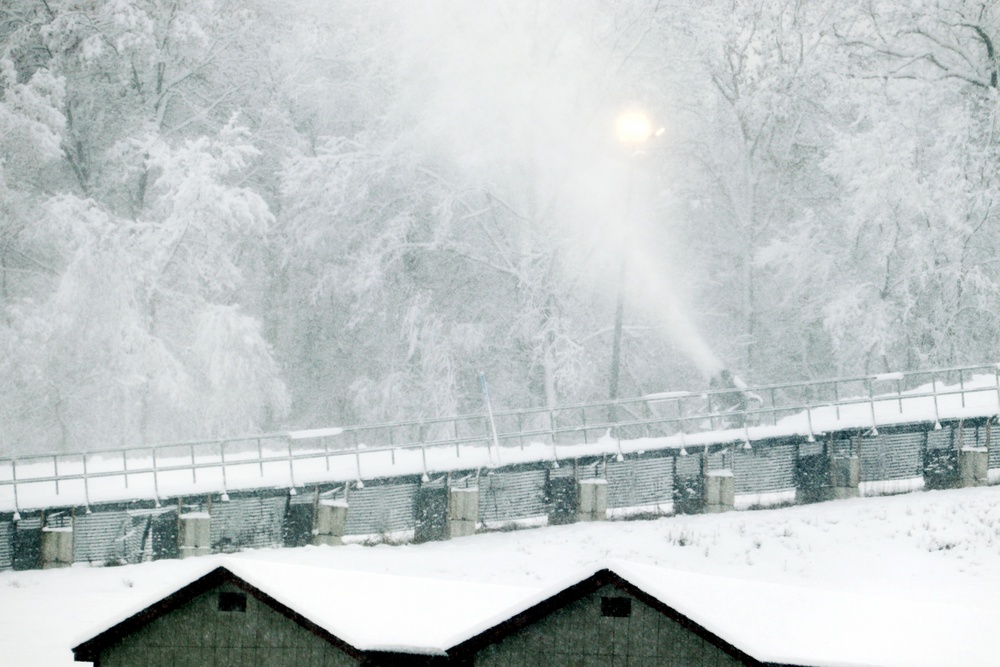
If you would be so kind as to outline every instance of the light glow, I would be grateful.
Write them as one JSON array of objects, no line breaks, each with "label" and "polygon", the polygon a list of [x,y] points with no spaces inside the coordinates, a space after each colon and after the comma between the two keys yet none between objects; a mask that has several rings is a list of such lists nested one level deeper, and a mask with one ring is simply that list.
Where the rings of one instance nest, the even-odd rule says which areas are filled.
[{"label": "light glow", "polygon": [[645,112],[638,110],[628,110],[618,116],[615,126],[617,138],[623,143],[636,145],[644,142],[654,134],[653,124]]}]

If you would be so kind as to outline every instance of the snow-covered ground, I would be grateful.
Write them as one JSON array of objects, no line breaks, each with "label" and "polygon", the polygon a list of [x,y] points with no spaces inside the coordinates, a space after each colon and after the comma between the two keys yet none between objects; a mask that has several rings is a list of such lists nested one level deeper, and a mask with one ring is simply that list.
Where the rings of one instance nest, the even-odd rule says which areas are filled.
[{"label": "snow-covered ground", "polygon": [[[1000,618],[1000,488],[992,487],[840,501],[781,509],[699,516],[679,516],[650,521],[592,523],[481,535],[445,542],[418,545],[319,547],[244,552],[227,558],[251,559],[506,586],[542,587],[611,558],[701,575],[734,578],[754,587],[760,582],[794,587],[822,605],[825,599],[844,607],[856,595],[859,613],[878,614],[887,628],[895,628],[896,618],[914,618],[914,609],[941,610],[934,626],[940,639],[913,641],[912,648],[877,657],[876,665],[938,665],[942,654],[927,650],[928,643],[945,648],[956,636],[969,637],[969,626]],[[0,666],[72,666],[71,645],[108,619],[173,588],[224,557],[211,557],[181,561],[161,561],[132,566],[0,573]],[[976,633],[982,643],[964,646],[963,666],[997,664],[992,632]],[[454,615],[458,610],[427,600],[427,614]],[[393,596],[393,590],[371,590],[372,595]]]}]

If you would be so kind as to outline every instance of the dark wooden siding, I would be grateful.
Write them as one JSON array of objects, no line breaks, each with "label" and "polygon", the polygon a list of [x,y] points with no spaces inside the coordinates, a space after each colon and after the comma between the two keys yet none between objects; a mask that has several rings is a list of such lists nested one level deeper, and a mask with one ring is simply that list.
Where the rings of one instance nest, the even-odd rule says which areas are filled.
[{"label": "dark wooden siding", "polygon": [[245,612],[219,610],[219,592],[243,594],[241,590],[230,584],[224,584],[197,597],[104,650],[99,664],[103,667],[288,667],[350,667],[360,664],[354,658],[247,594]]},{"label": "dark wooden siding", "polygon": [[743,664],[716,646],[638,600],[631,598],[631,615],[626,617],[602,615],[602,597],[615,598],[628,597],[614,586],[606,586],[550,614],[539,621],[480,651],[472,663],[477,667],[568,666],[601,667],[733,667]]}]

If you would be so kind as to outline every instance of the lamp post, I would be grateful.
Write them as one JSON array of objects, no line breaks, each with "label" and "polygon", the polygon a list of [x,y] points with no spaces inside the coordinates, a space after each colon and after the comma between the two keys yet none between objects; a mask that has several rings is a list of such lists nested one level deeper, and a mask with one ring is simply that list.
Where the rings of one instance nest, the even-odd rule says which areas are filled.
[{"label": "lamp post", "polygon": [[[655,129],[648,115],[640,110],[628,110],[619,115],[615,123],[615,132],[619,141],[630,149],[625,218],[630,221],[631,216],[633,177],[634,164],[632,159],[637,148],[653,136],[658,136],[663,133],[663,128]],[[609,408],[609,421],[613,423],[617,422],[617,406],[615,402],[618,398],[625,288],[626,260],[624,252],[622,253],[619,271],[613,337],[611,365],[609,376],[609,399],[612,403]]]}]

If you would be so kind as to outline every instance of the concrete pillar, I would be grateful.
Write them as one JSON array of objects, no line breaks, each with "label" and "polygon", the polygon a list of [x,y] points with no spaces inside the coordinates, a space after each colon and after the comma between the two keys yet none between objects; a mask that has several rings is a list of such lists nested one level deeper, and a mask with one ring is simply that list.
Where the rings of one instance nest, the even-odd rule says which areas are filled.
[{"label": "concrete pillar", "polygon": [[41,543],[40,547],[42,568],[47,569],[71,566],[73,562],[73,547],[74,539],[72,527],[63,527],[59,528],[42,528],[41,533]]},{"label": "concrete pillar", "polygon": [[703,513],[717,513],[735,510],[735,478],[732,470],[727,469],[709,470],[704,476],[703,483],[703,498],[704,504]]},{"label": "concrete pillar", "polygon": [[184,558],[207,555],[211,554],[211,520],[209,512],[198,512],[179,515],[178,546],[180,558]]},{"label": "concrete pillar", "polygon": [[452,538],[468,536],[475,534],[479,518],[479,491],[478,487],[467,488],[449,487],[447,522],[447,538]]},{"label": "concrete pillar", "polygon": [[590,478],[579,481],[577,497],[577,521],[603,521],[607,519],[607,479]]},{"label": "concrete pillar", "polygon": [[855,456],[844,458],[833,458],[832,463],[832,495],[834,499],[840,499],[855,498],[859,496],[860,471],[860,459]]},{"label": "concrete pillar", "polygon": [[988,450],[984,448],[963,448],[959,453],[959,478],[961,487],[988,486]]},{"label": "concrete pillar", "polygon": [[343,544],[343,537],[345,533],[348,509],[348,503],[343,500],[321,500],[316,507],[315,527],[313,533],[313,545],[321,545],[338,546]]}]

